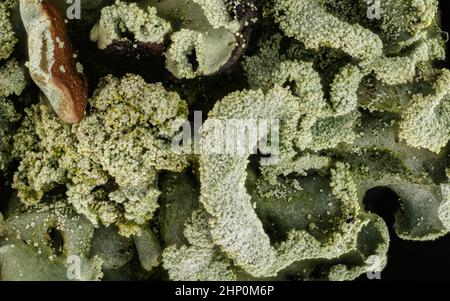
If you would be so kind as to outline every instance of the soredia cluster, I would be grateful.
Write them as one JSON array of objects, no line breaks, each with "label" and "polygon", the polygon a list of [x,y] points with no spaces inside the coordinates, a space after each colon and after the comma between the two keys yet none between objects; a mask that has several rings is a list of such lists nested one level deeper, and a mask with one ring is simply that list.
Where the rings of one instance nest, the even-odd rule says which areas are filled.
[{"label": "soredia cluster", "polygon": [[[19,1],[0,2],[0,280],[351,280],[367,273],[380,273],[388,263],[390,234],[411,241],[433,241],[450,233],[450,70],[445,68],[447,34],[441,27],[438,0],[383,0],[378,6],[352,0],[210,0],[80,1],[84,22],[68,21],[67,26],[78,59],[82,64],[91,90],[85,116],[78,124],[68,125],[59,119],[43,94],[28,78],[26,42],[20,22]],[[250,139],[242,153],[217,152],[226,134],[216,120],[278,120],[278,131],[260,130],[278,142],[269,154],[256,139]],[[173,144],[182,130],[193,123],[198,110],[204,114],[200,132],[200,151],[195,151],[190,136],[176,152]],[[381,202],[398,204],[393,225],[376,213]],[[393,195],[390,200],[368,197],[381,190]],[[233,127],[231,136],[245,141],[246,132]],[[62,13],[69,7],[59,3]]]}]

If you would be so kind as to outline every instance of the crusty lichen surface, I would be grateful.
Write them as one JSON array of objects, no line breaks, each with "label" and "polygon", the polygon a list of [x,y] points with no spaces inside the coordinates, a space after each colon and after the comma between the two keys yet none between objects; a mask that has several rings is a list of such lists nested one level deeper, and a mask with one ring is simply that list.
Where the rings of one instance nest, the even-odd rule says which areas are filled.
[{"label": "crusty lichen surface", "polygon": [[13,53],[14,47],[17,42],[17,38],[15,36],[10,19],[10,13],[9,8],[11,5],[10,1],[5,1],[0,4],[0,32],[2,33],[0,37],[0,59],[6,59]]},{"label": "crusty lichen surface", "polygon": [[134,35],[135,42],[146,43],[152,43],[159,44],[164,42],[164,37],[171,29],[170,23],[158,17],[156,8],[149,6],[147,11],[141,10],[136,3],[127,4],[123,2],[117,1],[115,5],[103,8],[101,12],[101,19],[91,31],[91,39],[97,42],[99,49],[104,49],[113,43],[119,43],[124,39],[120,35],[129,32]]},{"label": "crusty lichen surface", "polygon": [[26,116],[14,139],[13,155],[20,159],[20,164],[14,178],[13,187],[17,189],[19,198],[27,205],[38,204],[47,193],[58,185],[66,185],[68,201],[78,212],[83,214],[95,225],[105,225],[116,224],[122,233],[127,236],[139,232],[138,226],[150,220],[158,206],[157,174],[159,170],[181,171],[186,164],[186,159],[171,152],[168,140],[173,135],[171,122],[179,118],[186,118],[187,110],[186,104],[176,93],[168,92],[159,84],[147,84],[140,76],[128,75],[121,79],[117,79],[111,76],[104,78],[91,101],[91,113],[78,125],[73,127],[62,124],[52,113],[46,105],[40,104],[35,105],[26,110]]},{"label": "crusty lichen surface", "polygon": [[0,172],[5,172],[11,160],[11,140],[13,134],[14,124],[20,120],[20,114],[16,111],[13,98],[21,95],[26,85],[25,75],[23,69],[15,58],[10,57],[14,51],[14,47],[18,41],[14,33],[10,19],[10,15],[9,8],[12,4],[8,2],[2,2],[0,5],[0,89]]},{"label": "crusty lichen surface", "polygon": [[[53,112],[42,93],[26,80],[25,44],[13,30],[14,0],[0,4],[0,241],[0,280],[323,280],[351,280],[379,273],[388,265],[390,235],[412,241],[433,241],[450,233],[450,72],[445,63],[448,36],[440,26],[438,0],[405,1],[393,0],[381,1],[380,18],[369,15],[367,1],[299,0],[254,1],[250,0],[171,0],[109,1],[97,0],[83,8],[87,24],[68,21],[68,29],[80,49],[77,59],[84,63],[91,91],[85,118],[77,125],[64,124]],[[277,128],[257,127],[258,138],[248,138],[253,129],[239,127],[239,121],[258,122],[277,121]],[[376,209],[383,202],[397,203],[393,224]],[[238,152],[229,152],[231,136],[246,145]],[[390,191],[391,199],[371,199],[372,191]],[[79,260],[79,272],[71,275],[73,260]]]},{"label": "crusty lichen surface", "polygon": [[[238,1],[170,0],[160,1],[148,0],[135,3],[128,3],[117,0],[113,5],[105,7],[101,10],[100,21],[92,28],[90,36],[91,40],[97,43],[99,49],[109,49],[113,52],[123,52],[123,49],[130,48],[126,51],[130,52],[134,49],[141,49],[140,53],[147,51],[161,54],[165,48],[166,68],[176,77],[182,79],[188,79],[215,74],[231,63],[233,63],[246,46],[246,41],[242,32],[253,21],[250,17],[256,10],[256,6],[250,1]],[[237,11],[246,12],[241,17]]]}]

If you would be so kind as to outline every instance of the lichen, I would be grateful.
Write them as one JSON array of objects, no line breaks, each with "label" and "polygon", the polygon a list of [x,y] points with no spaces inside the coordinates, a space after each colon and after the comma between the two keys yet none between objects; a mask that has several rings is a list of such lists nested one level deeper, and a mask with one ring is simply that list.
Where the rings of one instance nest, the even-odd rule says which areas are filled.
[{"label": "lichen", "polygon": [[0,38],[0,60],[7,59],[11,55],[14,50],[14,47],[18,41],[13,30],[12,25],[10,21],[10,14],[9,10],[10,2],[2,2],[0,5],[0,33],[1,31]]},{"label": "lichen", "polygon": [[[4,240],[0,248],[0,256],[1,276],[2,280],[90,280],[97,280],[102,277],[101,267],[102,261],[98,256],[90,257],[89,253],[93,231],[93,226],[85,217],[78,215],[60,199],[55,198],[50,205],[45,205],[8,217],[5,222]],[[76,258],[80,259],[79,274],[74,273],[74,279],[68,278],[67,267],[71,258]],[[62,237],[63,245],[59,244],[52,231],[56,232]]]},{"label": "lichen", "polygon": [[141,10],[135,3],[127,4],[117,0],[114,5],[105,7],[101,11],[100,21],[95,25],[91,32],[91,40],[98,43],[98,48],[103,49],[114,43],[119,43],[125,40],[129,41],[125,36],[131,34],[134,38],[134,42],[154,44],[160,44],[164,42],[165,35],[171,30],[171,25],[166,21],[158,17],[155,7],[148,7],[147,11]]},{"label": "lichen", "polygon": [[[20,114],[16,111],[15,102],[11,97],[19,96],[25,88],[26,84],[25,76],[21,66],[14,58],[10,58],[17,41],[9,19],[10,16],[9,11],[10,2],[0,3],[0,79],[0,173],[6,171],[7,167],[11,160],[11,140],[14,133],[14,125],[20,118]],[[5,62],[3,62],[4,59],[9,59]]]},{"label": "lichen", "polygon": [[[9,3],[0,5],[0,63],[0,169],[6,200],[0,215],[0,280],[67,280],[71,258],[80,258],[80,280],[174,280],[195,281],[234,280],[354,280],[364,275],[381,278],[388,263],[390,236],[411,241],[433,241],[450,233],[450,169],[449,164],[450,114],[450,71],[444,67],[446,36],[439,27],[437,0],[381,1],[378,13],[366,1],[296,0],[253,1],[249,0],[180,0],[102,1],[89,2],[85,25],[67,21],[70,34],[90,35],[101,51],[91,51],[92,43],[79,53],[93,91],[84,119],[76,126],[62,123],[35,88],[26,89],[21,53],[13,52],[16,41],[8,16]],[[383,200],[393,202],[392,226],[379,209]],[[381,191],[389,195],[389,201],[373,195]]]},{"label": "lichen", "polygon": [[129,75],[119,80],[111,76],[104,78],[91,101],[91,113],[78,125],[71,127],[62,123],[54,116],[46,105],[38,104],[26,110],[27,115],[14,138],[15,143],[14,156],[20,160],[20,165],[14,177],[13,187],[18,190],[18,195],[25,204],[31,205],[39,203],[44,195],[58,185],[64,185],[67,190],[68,202],[72,204],[77,212],[86,215],[93,224],[117,225],[121,233],[128,236],[139,231],[138,225],[150,220],[158,206],[157,171],[162,170],[181,171],[186,164],[186,159],[170,152],[170,143],[166,142],[172,135],[172,121],[186,117],[186,104],[174,92],[168,92],[160,85],[147,84],[140,76]]},{"label": "lichen", "polygon": [[[227,1],[217,0],[213,2],[200,0],[168,1],[163,2],[150,0],[141,2],[139,7],[136,3],[125,3],[117,0],[114,5],[103,7],[100,20],[93,28],[91,32],[91,40],[98,43],[99,49],[116,48],[121,51],[125,48],[131,50],[142,47],[141,53],[161,54],[168,44],[165,54],[166,60],[166,67],[176,78],[195,78],[201,76],[216,74],[238,58],[246,46],[245,38],[242,33],[251,21],[249,17],[255,13],[245,13],[240,17],[235,10],[248,11],[255,11],[256,7],[246,1]],[[127,38],[126,34],[134,36],[132,42]]]}]

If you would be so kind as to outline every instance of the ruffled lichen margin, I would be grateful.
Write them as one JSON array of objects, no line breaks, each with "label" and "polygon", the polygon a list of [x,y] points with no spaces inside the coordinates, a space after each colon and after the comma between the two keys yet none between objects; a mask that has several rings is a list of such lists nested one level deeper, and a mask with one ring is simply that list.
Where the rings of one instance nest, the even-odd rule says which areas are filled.
[{"label": "ruffled lichen margin", "polygon": [[[444,68],[446,34],[438,27],[438,1],[381,1],[380,19],[368,19],[366,1],[296,0],[270,0],[259,7],[259,19],[255,18],[253,1],[214,1],[186,0],[180,14],[171,13],[172,1],[165,6],[157,1],[116,1],[113,5],[90,4],[103,9],[92,27],[91,38],[102,50],[119,45],[146,51],[152,56],[164,56],[166,72],[176,78],[171,84],[146,82],[141,75],[104,76],[90,99],[86,117],[77,125],[66,125],[57,118],[42,96],[26,93],[26,65],[13,51],[18,41],[9,17],[14,10],[14,0],[0,3],[0,171],[14,193],[0,219],[0,279],[5,280],[67,280],[68,259],[80,258],[79,280],[116,279],[147,279],[158,276],[163,268],[171,280],[313,279],[352,280],[367,272],[381,272],[387,263],[389,232],[384,219],[367,209],[365,198],[368,191],[381,187],[391,190],[398,198],[399,208],[395,214],[394,233],[402,239],[421,241],[439,239],[450,232],[450,197],[448,143],[450,136],[450,71]],[[181,154],[172,151],[171,143],[183,121],[189,117],[195,103],[183,89],[192,89],[185,80],[214,75],[225,78],[224,67],[236,61],[247,40],[243,34],[249,26],[261,29],[250,52],[234,67],[245,76],[246,87],[218,99],[207,99],[212,107],[202,128],[201,154]],[[224,135],[216,129],[217,120],[279,120],[279,150],[272,164],[260,164],[261,157],[249,152],[236,155],[214,153]],[[258,141],[252,141],[250,149],[259,147]],[[55,233],[61,236],[62,244],[58,245]],[[193,55],[196,59],[197,67],[188,58]]]}]

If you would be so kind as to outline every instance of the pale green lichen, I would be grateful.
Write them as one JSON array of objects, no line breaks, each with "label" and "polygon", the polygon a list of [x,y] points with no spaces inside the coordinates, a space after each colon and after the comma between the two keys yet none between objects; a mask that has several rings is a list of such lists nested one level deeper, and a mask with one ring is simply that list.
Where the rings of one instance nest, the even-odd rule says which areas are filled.
[{"label": "pale green lichen", "polygon": [[450,138],[450,71],[444,68],[436,79],[432,87],[434,91],[428,95],[417,94],[412,97],[410,106],[406,111],[400,125],[399,137],[404,140],[410,145],[414,147],[422,147],[438,153],[447,143]]},{"label": "pale green lichen", "polygon": [[10,162],[11,142],[13,131],[12,124],[20,119],[20,115],[16,112],[13,102],[5,98],[0,97],[0,171],[4,171],[9,163]]},{"label": "pale green lichen", "polygon": [[[232,55],[233,50],[237,47],[234,34],[230,32],[224,32],[215,29],[205,33],[183,29],[173,34],[172,39],[173,45],[166,51],[166,63],[167,69],[173,73],[177,78],[193,78],[202,75],[210,75],[218,72],[221,66],[225,65]],[[190,55],[196,59],[196,65],[189,61]]]},{"label": "pale green lichen", "polygon": [[21,67],[16,60],[12,59],[7,61],[5,65],[0,68],[0,95],[3,97],[7,97],[13,94],[19,96],[24,89],[26,84],[25,77],[24,73]]},{"label": "pale green lichen", "polygon": [[[230,12],[238,10],[256,10],[255,6],[241,5],[240,1],[230,1],[214,0],[214,2],[201,0],[167,1],[158,1],[150,0],[140,2],[140,7],[133,3],[126,3],[118,1],[113,5],[103,8],[100,22],[91,30],[91,40],[97,42],[100,49],[104,49],[109,46],[121,41],[119,33],[131,32],[137,42],[157,44],[161,47],[156,47],[160,53],[165,47],[165,40],[171,41],[165,54],[166,60],[166,67],[176,78],[194,78],[199,76],[216,74],[231,61],[236,49],[245,47],[245,40],[240,31],[247,26],[250,20],[243,21],[231,16]],[[146,48],[151,49],[154,45]]]},{"label": "pale green lichen", "polygon": [[14,178],[14,186],[23,202],[30,205],[38,203],[46,193],[57,185],[66,185],[68,200],[78,212],[87,216],[93,224],[117,224],[121,233],[127,236],[140,231],[137,225],[142,224],[150,219],[158,206],[157,171],[162,170],[182,171],[186,163],[185,158],[172,153],[166,139],[173,136],[173,120],[187,116],[186,105],[175,93],[165,91],[161,85],[150,85],[138,76],[129,75],[119,80],[111,76],[104,78],[91,102],[91,113],[78,125],[72,127],[62,124],[49,110],[46,105],[36,105],[27,111],[27,116],[15,137],[15,145],[14,154],[21,162]]},{"label": "pale green lichen", "polygon": [[172,280],[195,281],[201,280],[204,281],[225,281],[236,280],[236,276],[231,267],[231,261],[221,254],[218,247],[214,245],[214,243],[208,231],[208,221],[206,216],[206,212],[202,210],[198,210],[193,212],[191,221],[185,227],[184,233],[190,245],[188,246],[184,245],[180,247],[173,245],[166,248],[163,254],[163,266],[169,271],[169,275]]},{"label": "pale green lichen", "polygon": [[383,45],[381,39],[374,33],[357,24],[349,24],[326,12],[319,1],[311,0],[275,0],[276,20],[287,36],[294,37],[304,43],[306,47],[317,50],[321,47],[327,47],[339,49],[358,59],[372,59],[382,55],[382,49]]},{"label": "pale green lichen", "polygon": [[[51,205],[44,205],[8,218],[5,222],[5,240],[0,248],[0,263],[2,280],[97,280],[102,277],[101,266],[103,261],[98,257],[89,257],[89,253],[93,231],[93,226],[86,218],[78,215],[69,207],[60,200],[55,200]],[[79,272],[72,275],[76,278],[70,279],[67,266],[74,257],[79,261]],[[57,231],[61,236],[64,245],[57,245],[51,231]]]},{"label": "pale green lichen", "polygon": [[[18,62],[13,57],[0,66],[0,172],[6,170],[8,164],[10,163],[11,143],[12,136],[14,132],[14,123],[18,121],[20,117],[14,106],[14,101],[10,99],[10,96],[19,96],[23,91],[25,89],[26,83],[24,72]],[[2,32],[0,38],[0,47],[5,47],[5,49],[0,49],[0,60],[9,58],[16,41],[13,31],[9,22],[6,3],[0,3],[0,32]],[[1,38],[9,39],[9,42],[5,40],[3,42]],[[7,50],[8,46],[12,49]]]},{"label": "pale green lichen", "polygon": [[12,53],[17,42],[10,20],[9,6],[8,2],[2,2],[0,5],[0,60],[8,58]]},{"label": "pale green lichen", "polygon": [[139,8],[136,3],[132,3],[128,4],[117,0],[114,5],[105,7],[101,11],[101,16],[99,21],[94,27],[91,32],[91,40],[98,43],[98,49],[104,49],[112,44],[116,42],[121,42],[128,39],[125,36],[130,33],[134,36],[135,42],[157,44],[163,44],[166,35],[170,32],[171,28],[170,23],[158,17],[156,8],[149,6],[146,11]]},{"label": "pale green lichen", "polygon": [[[438,9],[438,0],[415,0],[407,2],[389,0],[381,2],[381,10],[380,12],[383,16],[380,21],[379,27],[381,30],[380,35],[393,49],[403,47],[420,38],[422,33],[428,29],[434,22]],[[409,13],[402,13],[406,11]]]},{"label": "pale green lichen", "polygon": [[[359,231],[364,222],[357,218],[359,208],[356,195],[356,189],[345,167],[338,165],[337,169],[332,171],[330,185],[332,189],[332,194],[342,203],[341,211],[344,216],[342,220],[346,221],[351,218],[351,223],[335,224],[335,231],[327,241],[322,244],[306,231],[289,231],[288,239],[275,248],[270,243],[269,238],[262,228],[261,222],[254,212],[250,201],[250,197],[245,188],[245,170],[248,162],[246,156],[213,155],[207,148],[201,156],[200,163],[202,190],[200,201],[210,215],[211,234],[214,241],[221,246],[222,250],[247,272],[256,277],[266,276],[272,276],[296,261],[315,258],[331,258],[348,252],[353,244],[352,234]],[[263,118],[276,117],[281,119],[284,125],[280,132],[283,143],[280,156],[284,157],[293,156],[291,148],[296,134],[292,130],[299,118],[297,101],[287,90],[276,87],[265,95],[261,92],[255,91],[236,93],[228,96],[217,104],[208,117],[213,118],[226,118],[232,116],[236,118]],[[211,127],[215,123],[206,121],[203,131],[203,143],[212,149],[220,140],[221,135]],[[230,194],[224,194],[223,191],[235,191]]]},{"label": "pale green lichen", "polygon": [[378,279],[381,278],[381,273],[387,264],[387,253],[389,245],[389,232],[383,220],[379,217],[373,214],[369,216],[370,223],[363,227],[361,231],[358,235],[358,241],[356,250],[361,259],[361,264],[348,267],[348,264],[338,264],[330,267],[328,279],[332,281],[343,281],[354,280],[362,274],[366,272],[368,277],[373,276],[373,279],[377,279],[376,277],[378,273]]},{"label": "pale green lichen", "polygon": [[117,233],[117,228],[112,226],[106,227],[102,226],[94,230],[90,252],[91,255],[99,257],[102,261],[102,269],[106,272],[113,270],[117,270],[121,268],[131,261],[135,253],[133,250],[133,239],[131,238],[122,236]]},{"label": "pale green lichen", "polygon": [[442,211],[448,204],[448,197],[445,193],[445,187],[449,186],[447,177],[443,176],[445,172],[445,154],[435,154],[430,151],[413,148],[398,139],[398,124],[385,120],[374,119],[365,117],[363,121],[365,127],[360,129],[360,135],[355,141],[353,150],[349,150],[348,157],[354,157],[352,170],[358,187],[358,196],[362,201],[367,191],[379,187],[386,187],[395,192],[401,205],[396,214],[395,230],[401,238],[413,240],[429,240],[438,238],[448,233],[449,229],[441,220]]},{"label": "pale green lichen", "polygon": [[[0,130],[2,145],[8,146],[14,133],[13,158],[19,163],[13,181],[14,195],[0,218],[0,279],[59,280],[67,278],[63,264],[70,254],[82,258],[82,279],[98,279],[103,273],[106,280],[135,279],[209,280],[353,280],[364,274],[368,277],[379,275],[387,263],[390,233],[384,220],[376,214],[380,200],[370,195],[380,189],[391,192],[390,202],[398,202],[392,234],[412,242],[435,240],[450,233],[450,188],[448,163],[450,72],[439,65],[445,57],[445,38],[438,26],[436,0],[381,1],[381,19],[369,18],[366,1],[298,0],[277,0],[260,3],[263,9],[251,53],[244,57],[242,67],[229,74],[205,80],[200,77],[218,73],[247,42],[241,32],[254,21],[239,18],[257,9],[253,1],[145,0],[120,2],[104,7],[93,33],[103,49],[115,41],[167,43],[165,67],[177,80],[163,72],[162,83],[148,84],[140,76],[129,74],[120,79],[109,75],[102,79],[90,101],[88,113],[80,125],[70,126],[61,123],[45,104],[34,104],[26,109],[20,128],[15,134],[14,126],[19,119],[12,100],[22,92],[25,83],[18,63],[11,58],[0,71]],[[209,111],[201,130],[199,153],[184,155],[171,149],[171,141],[198,107]],[[258,138],[246,136],[255,129],[243,121],[276,121],[280,128],[258,128]],[[237,152],[228,152],[230,136],[247,146]],[[5,170],[10,160],[10,149],[0,149],[0,162]],[[63,236],[64,242],[59,248],[51,235],[56,230]],[[183,149],[195,149],[190,143],[195,133],[190,132]],[[189,106],[176,94],[175,90],[188,99]],[[230,128],[220,127],[225,121],[233,121]]]},{"label": "pale green lichen", "polygon": [[[173,34],[172,41],[179,47],[172,47],[166,52],[167,60],[167,68],[176,76],[180,78],[187,77],[194,77],[198,74],[201,74],[202,70],[195,70],[188,58],[189,55],[193,55],[200,58],[203,58],[206,51],[203,41],[203,35],[198,32],[185,29]],[[204,62],[199,61],[198,64],[203,66]]]},{"label": "pale green lichen", "polygon": [[321,85],[321,79],[312,62],[296,61],[288,60],[287,55],[279,55],[280,40],[277,36],[266,45],[262,47],[258,55],[246,58],[244,65],[251,86],[267,89],[277,84],[289,87],[298,100],[303,116],[296,144],[299,148],[317,150],[332,148],[342,142],[352,143],[354,136],[353,128],[358,118],[358,114],[354,111],[358,107],[357,94],[359,84],[365,74],[357,66],[348,65],[339,70],[331,83],[330,104],[326,101]]},{"label": "pale green lichen", "polygon": [[422,43],[417,46],[411,53],[410,55],[402,57],[401,56],[397,57],[381,58],[370,64],[370,67],[375,73],[378,80],[391,85],[405,84],[412,81],[416,74],[416,68],[418,63],[426,61],[430,59],[430,51],[426,44]]},{"label": "pale green lichen", "polygon": [[233,6],[239,5],[239,1],[230,1],[226,2],[221,0],[193,0],[193,2],[199,4],[210,24],[215,28],[225,27],[233,31],[237,31],[240,25],[239,25],[237,20],[233,20],[229,14],[230,8],[229,6]]},{"label": "pale green lichen", "polygon": [[156,267],[160,265],[161,255],[162,252],[159,240],[153,230],[147,227],[143,227],[140,234],[134,237],[134,240],[139,258],[141,264],[143,268],[149,271]]}]

